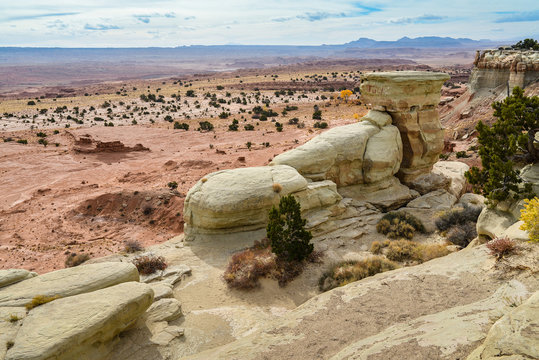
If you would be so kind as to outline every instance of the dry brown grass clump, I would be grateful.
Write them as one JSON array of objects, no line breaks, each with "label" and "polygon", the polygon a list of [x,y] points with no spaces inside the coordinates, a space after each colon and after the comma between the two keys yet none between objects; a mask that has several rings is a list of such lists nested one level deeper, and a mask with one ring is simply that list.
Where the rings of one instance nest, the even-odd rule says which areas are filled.
[{"label": "dry brown grass clump", "polygon": [[74,267],[79,265],[85,262],[91,258],[88,254],[80,254],[72,253],[67,256],[67,257],[65,261],[65,266],[66,268],[70,267]]},{"label": "dry brown grass clump", "polygon": [[279,193],[281,192],[283,188],[281,184],[277,183],[273,183],[272,188],[274,192]]},{"label": "dry brown grass clump", "polygon": [[400,240],[391,241],[387,240],[381,243],[376,241],[371,245],[370,251],[375,254],[385,254],[386,257],[392,261],[405,262],[411,261],[412,262],[420,263],[449,254],[450,252],[443,244],[421,244],[408,240],[402,239]]},{"label": "dry brown grass clump", "polygon": [[280,260],[272,251],[269,240],[266,238],[260,241],[255,241],[253,246],[237,253],[232,256],[223,276],[224,280],[230,288],[240,289],[244,290],[256,288],[260,285],[259,278],[266,277],[277,280],[280,286],[284,286],[289,282],[301,274],[307,262],[316,263],[320,262],[322,256],[320,252],[314,251],[307,257],[306,261],[292,261]]},{"label": "dry brown grass clump", "polygon": [[58,295],[53,296],[37,295],[28,303],[25,306],[27,310],[30,310],[36,307],[47,303],[57,299],[61,297]]},{"label": "dry brown grass clump", "polygon": [[507,237],[497,238],[490,241],[486,245],[489,250],[491,255],[495,256],[499,260],[505,256],[510,254],[514,250],[516,245],[514,241]]},{"label": "dry brown grass clump", "polygon": [[161,256],[157,256],[150,254],[148,255],[143,255],[133,259],[133,263],[137,268],[140,274],[147,275],[151,274],[159,270],[163,270],[167,268],[167,265],[164,258]]},{"label": "dry brown grass clump", "polygon": [[127,253],[133,253],[141,251],[145,250],[144,249],[144,248],[140,243],[139,241],[135,240],[127,240],[124,244],[124,248]]},{"label": "dry brown grass clump", "polygon": [[334,265],[319,278],[319,289],[322,291],[327,291],[337,287],[343,286],[348,284],[376,274],[398,268],[398,265],[391,261],[379,256],[374,256],[364,260],[350,261],[344,261]]},{"label": "dry brown grass clump", "polygon": [[422,232],[426,231],[421,221],[414,216],[403,211],[398,212],[391,212],[384,215],[378,223],[376,228],[378,232],[388,236],[390,238],[403,238],[412,239],[416,231]]},{"label": "dry brown grass clump", "polygon": [[253,247],[237,253],[232,256],[226,269],[224,275],[224,279],[227,283],[229,287],[239,289],[251,289],[259,286],[259,278],[269,275],[276,267],[276,257],[269,248],[261,248],[257,249]]}]

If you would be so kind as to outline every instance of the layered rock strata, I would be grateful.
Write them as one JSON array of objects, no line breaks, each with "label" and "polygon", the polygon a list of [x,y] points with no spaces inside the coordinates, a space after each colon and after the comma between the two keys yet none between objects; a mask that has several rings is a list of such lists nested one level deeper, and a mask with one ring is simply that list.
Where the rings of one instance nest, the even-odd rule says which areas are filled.
[{"label": "layered rock strata", "polygon": [[[440,90],[443,82],[449,79],[448,74],[425,72],[390,72],[366,74],[362,88],[362,96],[373,105],[373,109],[357,123],[333,128],[315,137],[303,145],[275,157],[269,166],[218,171],[202,178],[188,193],[184,203],[185,234],[189,240],[198,234],[222,234],[263,229],[267,225],[268,212],[273,205],[277,205],[282,196],[293,194],[301,204],[302,212],[315,233],[328,227],[318,220],[322,218],[327,222],[346,215],[346,205],[342,198],[346,197],[374,205],[377,209],[385,211],[400,207],[419,196],[418,192],[402,184],[396,175],[407,184],[420,175],[429,173],[443,148],[443,130],[439,122],[436,107],[440,99]],[[447,178],[444,182],[448,187],[452,180]]]},{"label": "layered rock strata", "polygon": [[496,88],[499,86],[509,87],[509,90],[517,86],[523,88],[535,81],[539,80],[539,51],[527,50],[486,50],[477,52],[471,76],[469,81],[471,91],[474,93],[483,90],[488,90]]},{"label": "layered rock strata", "polygon": [[361,87],[362,98],[366,103],[370,103],[374,109],[383,110],[391,115],[393,124],[399,129],[402,140],[403,156],[398,177],[406,183],[411,181],[420,175],[431,171],[433,164],[437,162],[443,149],[443,129],[439,121],[437,106],[440,100],[441,85],[451,77],[443,73],[404,71],[405,72],[391,72],[371,73],[365,75]]}]

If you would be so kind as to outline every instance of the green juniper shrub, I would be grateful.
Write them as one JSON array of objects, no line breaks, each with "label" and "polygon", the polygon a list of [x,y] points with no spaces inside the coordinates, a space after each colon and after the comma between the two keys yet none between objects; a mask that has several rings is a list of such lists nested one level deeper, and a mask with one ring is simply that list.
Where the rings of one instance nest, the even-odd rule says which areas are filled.
[{"label": "green juniper shrub", "polygon": [[481,158],[482,168],[473,167],[464,174],[475,192],[483,194],[491,204],[505,200],[511,196],[514,199],[534,197],[531,183],[525,183],[515,165],[515,161],[524,161],[528,163],[536,163],[539,159],[539,151],[536,147],[535,135],[539,128],[539,96],[526,97],[522,88],[515,87],[512,94],[502,101],[493,103],[494,115],[498,120],[490,127],[480,121],[476,127],[478,133],[479,153]]},{"label": "green juniper shrub", "polygon": [[288,261],[301,261],[305,259],[312,253],[314,248],[310,241],[313,235],[305,229],[306,220],[301,218],[300,205],[292,195],[288,195],[281,198],[278,207],[273,206],[269,213],[269,222],[267,226],[267,236],[271,243],[272,251],[277,255],[278,259]]}]

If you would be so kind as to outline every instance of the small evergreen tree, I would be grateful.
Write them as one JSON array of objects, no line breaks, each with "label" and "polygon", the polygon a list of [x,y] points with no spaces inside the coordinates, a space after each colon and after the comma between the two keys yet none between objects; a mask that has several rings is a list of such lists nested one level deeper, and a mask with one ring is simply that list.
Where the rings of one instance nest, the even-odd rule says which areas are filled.
[{"label": "small evergreen tree", "polygon": [[517,155],[527,162],[534,163],[539,159],[539,154],[535,146],[535,135],[539,128],[539,97],[525,97],[522,89],[517,87],[513,90],[513,94],[501,102],[496,102],[492,105],[495,110],[494,115],[498,119],[491,127],[479,122],[476,128],[478,132],[479,149],[482,165],[482,169],[474,167],[464,175],[476,192],[480,192],[491,201],[503,201],[513,194],[515,198],[533,196],[531,189],[531,184],[527,183],[523,186],[519,186],[523,181],[513,161]]},{"label": "small evergreen tree", "polygon": [[269,222],[267,226],[267,236],[271,243],[272,252],[276,254],[279,259],[287,261],[301,261],[305,259],[312,253],[314,248],[310,241],[313,235],[305,229],[306,220],[301,218],[300,205],[292,195],[288,195],[281,198],[277,209],[274,205],[269,213]]},{"label": "small evergreen tree", "polygon": [[527,38],[525,39],[520,41],[513,45],[512,44],[512,48],[517,49],[521,49],[528,50],[530,49],[535,50],[539,50],[539,43],[538,41],[531,38]]}]

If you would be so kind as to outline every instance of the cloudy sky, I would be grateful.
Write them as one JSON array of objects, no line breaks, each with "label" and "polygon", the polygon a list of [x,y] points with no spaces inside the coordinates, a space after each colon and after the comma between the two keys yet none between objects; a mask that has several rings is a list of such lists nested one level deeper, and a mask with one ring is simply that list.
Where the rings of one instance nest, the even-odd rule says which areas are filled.
[{"label": "cloudy sky", "polygon": [[466,37],[476,39],[511,40],[527,37],[539,37],[539,2],[535,0],[468,0],[434,1],[404,0],[395,1],[383,0],[378,1],[264,0],[253,1],[241,0],[73,0],[0,0],[0,46],[116,47],[175,46],[199,44],[298,44],[311,45],[344,43],[365,36],[379,40],[395,40],[401,37],[436,36]]}]

